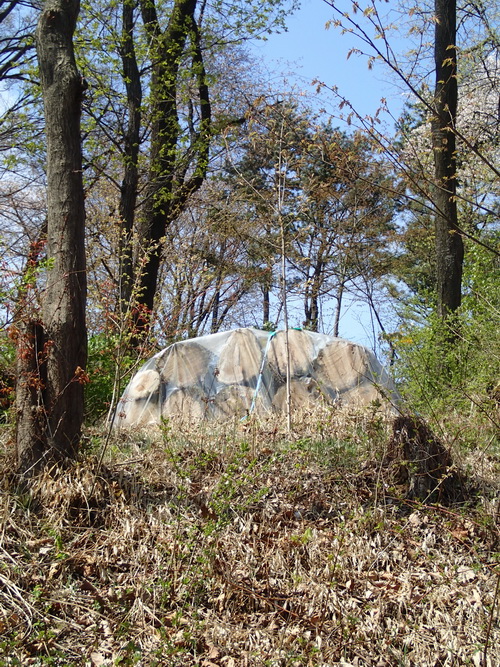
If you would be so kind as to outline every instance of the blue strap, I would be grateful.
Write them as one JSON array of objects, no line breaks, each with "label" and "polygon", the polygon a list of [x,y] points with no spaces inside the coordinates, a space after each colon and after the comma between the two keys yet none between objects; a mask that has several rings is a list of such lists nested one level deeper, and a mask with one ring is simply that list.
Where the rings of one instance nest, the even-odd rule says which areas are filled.
[{"label": "blue strap", "polygon": [[[257,397],[262,383],[262,379],[264,368],[266,361],[269,348],[272,338],[277,334],[277,330],[273,332],[271,332],[268,338],[264,352],[260,368],[257,382],[253,397],[248,416],[251,415],[255,408]],[[248,417],[244,416],[241,421],[243,421]]]}]

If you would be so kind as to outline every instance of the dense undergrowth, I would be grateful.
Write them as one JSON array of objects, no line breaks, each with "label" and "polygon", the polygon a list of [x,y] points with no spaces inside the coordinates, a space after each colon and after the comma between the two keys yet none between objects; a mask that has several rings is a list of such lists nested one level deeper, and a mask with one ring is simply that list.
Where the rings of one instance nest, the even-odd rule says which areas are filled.
[{"label": "dense undergrowth", "polygon": [[364,412],[331,409],[295,418],[293,435],[287,434],[282,423],[249,421],[225,426],[165,424],[161,431],[112,435],[100,464],[104,440],[100,431],[91,432],[77,466],[47,472],[35,479],[29,493],[16,492],[10,472],[12,461],[11,446],[4,435],[0,549],[0,663],[7,665],[197,665],[201,667],[323,665],[391,666],[500,665],[498,451],[449,443],[462,488],[450,505],[410,501],[398,467],[386,457],[392,422],[372,409]]}]

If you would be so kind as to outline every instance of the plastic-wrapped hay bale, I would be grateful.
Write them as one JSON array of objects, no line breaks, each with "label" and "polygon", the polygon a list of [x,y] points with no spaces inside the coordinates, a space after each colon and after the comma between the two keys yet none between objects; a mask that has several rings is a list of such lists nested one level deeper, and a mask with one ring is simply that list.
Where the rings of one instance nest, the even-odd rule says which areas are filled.
[{"label": "plastic-wrapped hay bale", "polygon": [[377,379],[372,371],[371,365],[375,363],[376,359],[370,360],[368,351],[361,346],[343,341],[332,341],[320,351],[315,363],[315,373],[319,384],[331,393],[335,394],[340,398],[350,403],[365,405],[380,396],[375,383]]},{"label": "plastic-wrapped hay bale", "polygon": [[197,384],[201,384],[206,373],[210,356],[210,352],[199,344],[194,342],[187,341],[181,343],[175,344],[168,348],[165,355],[158,360],[158,370],[160,371],[162,381],[179,388],[184,388],[193,386]]},{"label": "plastic-wrapped hay bale", "polygon": [[[249,414],[254,396],[254,389],[247,386],[234,384],[227,386],[221,389],[214,398],[211,404],[211,416],[217,419],[227,419],[232,417],[241,418]],[[263,400],[257,399],[256,405],[260,405]]]},{"label": "plastic-wrapped hay bale", "polygon": [[163,404],[162,411],[162,417],[177,419],[181,418],[187,421],[199,421],[205,418],[207,408],[206,404],[202,398],[200,392],[192,388],[183,388],[172,391]]},{"label": "plastic-wrapped hay bale", "polygon": [[160,380],[159,373],[153,369],[139,371],[132,379],[120,403],[119,410],[117,416],[119,421],[125,425],[144,425],[158,422],[159,414],[159,408],[158,403]]},{"label": "plastic-wrapped hay bale", "polygon": [[122,406],[122,411],[118,416],[121,421],[121,425],[128,426],[144,426],[158,423],[160,412],[158,402],[158,395],[147,398],[125,400]]},{"label": "plastic-wrapped hay bale", "polygon": [[[253,409],[257,412],[286,409],[286,369],[288,360],[285,331],[271,333],[254,329],[239,329],[229,332],[221,332],[173,344],[150,359],[131,381],[118,406],[114,424],[118,427],[161,422],[162,415],[168,417],[175,416],[190,420],[240,418]],[[382,390],[397,402],[397,396],[392,382],[372,353],[359,345],[313,332],[292,329],[288,331],[290,370],[292,385],[291,401],[294,408],[304,408],[319,401],[340,399],[346,403],[365,405],[382,396]]]},{"label": "plastic-wrapped hay bale", "polygon": [[[292,379],[290,383],[290,391],[291,405],[292,409],[304,409],[318,404],[322,399],[321,393],[315,380],[311,378],[305,378],[301,379]],[[286,413],[287,397],[287,388],[285,383],[277,389],[273,401],[273,405],[274,409],[280,412]]]},{"label": "plastic-wrapped hay bale", "polygon": [[246,385],[255,383],[259,374],[262,356],[262,350],[256,337],[250,329],[240,329],[232,332],[220,353],[217,368],[217,378],[219,382],[226,384],[233,384],[240,383]]},{"label": "plastic-wrapped hay bale", "polygon": [[362,381],[354,388],[342,394],[341,399],[344,402],[354,406],[365,406],[376,400],[381,400],[382,396],[375,383],[369,380]]},{"label": "plastic-wrapped hay bale", "polygon": [[157,371],[150,369],[140,371],[133,377],[128,387],[127,396],[130,399],[139,399],[146,398],[158,391],[160,383],[160,376]]},{"label": "plastic-wrapped hay bale", "polygon": [[[290,329],[288,332],[288,342],[290,365],[290,376],[293,378],[308,375],[312,369],[311,361],[314,350],[312,341],[308,332],[300,330]],[[268,354],[268,362],[273,372],[283,380],[286,376],[287,359],[286,338],[285,331],[279,331],[273,337],[270,344]]]}]

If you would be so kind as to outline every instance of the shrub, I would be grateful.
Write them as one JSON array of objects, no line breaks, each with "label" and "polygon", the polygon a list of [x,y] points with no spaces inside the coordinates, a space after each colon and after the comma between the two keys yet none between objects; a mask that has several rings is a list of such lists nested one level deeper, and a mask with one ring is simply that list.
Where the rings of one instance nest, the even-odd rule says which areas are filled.
[{"label": "shrub", "polygon": [[86,420],[91,423],[95,423],[109,411],[113,395],[119,395],[125,383],[126,378],[135,360],[130,352],[124,349],[119,336],[105,333],[100,333],[90,337],[88,345],[88,357],[87,370],[90,380],[86,387],[85,399],[86,403]]},{"label": "shrub", "polygon": [[414,320],[402,325],[394,341],[399,358],[395,366],[395,370],[400,390],[413,409],[430,421],[451,427],[455,434],[463,444],[499,445],[495,432],[499,424],[498,398],[494,396],[500,377],[500,294],[498,288],[498,262],[496,257],[480,246],[476,245],[469,249],[468,260],[464,274],[464,296],[461,308],[444,322],[434,314],[429,315],[424,324],[416,324]]},{"label": "shrub", "polygon": [[9,413],[15,398],[15,358],[16,352],[14,342],[8,338],[4,331],[0,335],[0,423],[5,423],[9,421]]}]

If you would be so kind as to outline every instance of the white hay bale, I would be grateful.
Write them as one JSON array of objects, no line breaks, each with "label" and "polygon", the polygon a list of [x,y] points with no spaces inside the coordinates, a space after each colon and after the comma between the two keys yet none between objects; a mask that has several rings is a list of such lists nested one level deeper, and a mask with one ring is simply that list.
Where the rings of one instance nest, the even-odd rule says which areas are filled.
[{"label": "white hay bale", "polygon": [[[290,368],[290,374],[291,378],[309,375],[312,369],[313,343],[308,333],[301,330],[290,329],[288,332],[288,341]],[[279,331],[272,339],[269,347],[268,356],[268,362],[273,372],[282,378],[286,378],[286,371],[288,360],[285,331]]]},{"label": "white hay bale", "polygon": [[139,399],[146,398],[153,394],[158,390],[160,382],[160,376],[158,372],[154,370],[147,370],[143,371],[139,371],[132,379],[127,390],[127,399]]},{"label": "white hay bale", "polygon": [[[290,396],[292,409],[304,409],[318,404],[322,399],[321,393],[315,380],[307,378],[303,380],[292,379],[290,383]],[[277,411],[286,412],[287,398],[287,389],[286,384],[279,387],[274,396],[273,401],[273,406]]]},{"label": "white hay bale", "polygon": [[172,345],[167,351],[165,356],[159,360],[158,365],[161,375],[161,379],[170,385],[180,388],[186,388],[199,384],[206,374],[210,355],[209,351],[197,343],[187,341]]},{"label": "white hay bale", "polygon": [[144,426],[159,423],[159,411],[158,400],[156,396],[155,400],[141,399],[133,399],[125,402],[119,414],[119,426]]},{"label": "white hay bale", "polygon": [[201,394],[196,389],[188,388],[181,388],[173,391],[164,402],[161,413],[164,418],[185,419],[187,420],[198,421],[202,420],[206,414],[206,405],[202,398]]},{"label": "white hay bale", "polygon": [[399,402],[399,397],[391,379],[373,354],[364,347],[345,341],[334,341],[321,350],[315,364],[316,376],[321,387],[332,394],[336,394],[342,403],[357,406],[365,406],[376,400],[381,401],[385,409],[392,409],[391,404]]},{"label": "white hay bale", "polygon": [[366,350],[360,346],[342,341],[334,341],[323,348],[318,355],[315,365],[318,381],[328,389],[332,389],[339,395],[365,384],[371,384],[372,375],[370,371]]},{"label": "white hay bale", "polygon": [[254,334],[248,329],[241,329],[233,332],[222,349],[219,357],[217,378],[219,382],[226,384],[245,383],[255,382],[259,374],[262,357],[262,350]]},{"label": "white hay bale", "polygon": [[[254,389],[247,386],[235,384],[222,388],[214,398],[211,407],[211,415],[217,419],[226,419],[232,417],[241,418],[249,414],[254,395]],[[261,405],[263,401],[259,400],[257,404]]]}]

